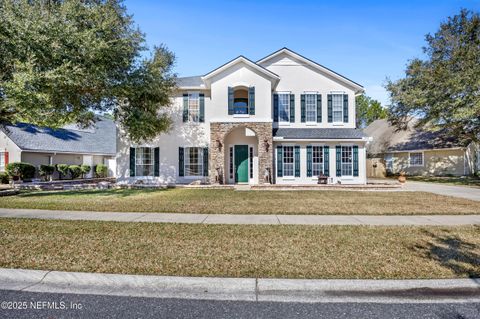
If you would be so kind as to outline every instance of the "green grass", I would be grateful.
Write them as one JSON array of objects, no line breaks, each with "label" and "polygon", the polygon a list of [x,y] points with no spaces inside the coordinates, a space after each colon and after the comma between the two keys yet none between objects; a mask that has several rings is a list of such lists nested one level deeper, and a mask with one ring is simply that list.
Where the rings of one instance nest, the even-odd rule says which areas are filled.
[{"label": "green grass", "polygon": [[363,191],[242,191],[202,189],[178,189],[161,190],[139,190],[127,189],[45,192],[35,192],[25,193],[16,196],[0,197],[0,208],[19,208],[65,210],[106,211],[129,212],[152,212],[230,214],[367,214],[389,215],[402,214],[406,215],[419,214],[476,214],[480,212],[480,202],[457,198],[419,192],[385,192]]},{"label": "green grass", "polygon": [[407,176],[407,183],[409,179],[410,181],[428,182],[445,184],[463,186],[476,187],[480,188],[480,178],[476,177],[456,176],[458,177],[440,177],[430,176],[432,177],[424,176],[426,177],[420,176]]},{"label": "green grass", "polygon": [[415,227],[323,226],[207,225],[63,221],[53,221],[10,219],[0,219],[0,267],[110,273],[192,276],[308,278],[362,278],[366,279],[385,278],[397,279],[406,278],[455,278],[480,276],[480,228],[472,226],[452,227]]}]

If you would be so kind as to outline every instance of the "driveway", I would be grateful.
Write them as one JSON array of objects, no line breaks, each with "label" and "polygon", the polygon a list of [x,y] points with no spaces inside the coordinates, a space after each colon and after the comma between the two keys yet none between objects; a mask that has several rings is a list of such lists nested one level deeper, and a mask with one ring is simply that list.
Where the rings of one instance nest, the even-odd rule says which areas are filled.
[{"label": "driveway", "polygon": [[411,181],[407,181],[402,189],[406,191],[418,191],[434,193],[436,194],[450,196],[463,198],[478,201],[480,201],[480,189],[476,188],[461,186],[450,185],[446,185],[434,183],[418,182]]}]

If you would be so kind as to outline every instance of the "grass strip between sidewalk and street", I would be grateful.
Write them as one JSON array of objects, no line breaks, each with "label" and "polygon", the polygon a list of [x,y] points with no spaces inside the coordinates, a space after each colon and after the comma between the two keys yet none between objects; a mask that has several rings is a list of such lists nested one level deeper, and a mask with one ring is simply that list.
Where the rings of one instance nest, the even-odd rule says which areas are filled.
[{"label": "grass strip between sidewalk and street", "polygon": [[441,226],[422,227],[404,226],[280,226],[166,224],[77,221],[55,221],[10,219],[2,218],[0,224],[0,267],[87,272],[189,276],[249,277],[303,278],[405,279],[410,278],[455,278],[480,276],[480,226],[447,227]]},{"label": "grass strip between sidewalk and street", "polygon": [[246,191],[199,189],[179,189],[152,190],[118,189],[50,192],[29,192],[14,196],[0,197],[0,208],[12,208],[97,211],[130,212],[204,213],[213,214],[303,214],[326,215],[330,214],[385,215],[395,215],[480,214],[480,202],[464,199],[423,192],[383,191]]}]

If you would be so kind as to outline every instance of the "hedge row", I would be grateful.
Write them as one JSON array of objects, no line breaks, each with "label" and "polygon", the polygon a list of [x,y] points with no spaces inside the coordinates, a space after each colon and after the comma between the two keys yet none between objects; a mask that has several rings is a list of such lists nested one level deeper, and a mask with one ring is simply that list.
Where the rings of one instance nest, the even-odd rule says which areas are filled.
[{"label": "hedge row", "polygon": [[[45,180],[49,180],[56,170],[59,174],[59,180],[70,176],[71,179],[75,179],[81,176],[83,179],[91,170],[91,166],[87,165],[79,165],[58,164],[54,165],[39,165],[38,172]],[[36,169],[34,165],[22,162],[15,162],[7,164],[5,173],[0,173],[0,182],[5,184],[8,183],[10,178],[14,180],[31,180],[35,175]],[[106,177],[108,169],[106,165],[102,164],[97,164],[94,169],[97,177]]]}]

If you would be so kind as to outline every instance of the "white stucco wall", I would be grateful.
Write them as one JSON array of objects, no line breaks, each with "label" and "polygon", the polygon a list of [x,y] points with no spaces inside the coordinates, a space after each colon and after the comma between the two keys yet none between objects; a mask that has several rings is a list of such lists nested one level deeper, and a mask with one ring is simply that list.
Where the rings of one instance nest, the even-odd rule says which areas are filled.
[{"label": "white stucco wall", "polygon": [[8,152],[9,159],[9,163],[14,162],[20,162],[21,160],[21,151],[20,149],[4,132],[0,131],[0,151],[3,152]]},{"label": "white stucco wall", "polygon": [[[332,128],[336,127],[355,128],[355,93],[353,88],[311,67],[285,54],[281,54],[262,64],[263,66],[281,77],[280,81],[275,89],[276,92],[289,91],[295,95],[295,123],[279,123],[278,126],[285,127],[297,128],[304,127],[313,128],[317,127],[322,128]],[[319,92],[322,96],[322,123],[301,123],[301,95],[307,92]],[[327,95],[333,91],[348,94],[348,99],[349,119],[348,123],[328,123],[328,101]]]}]

